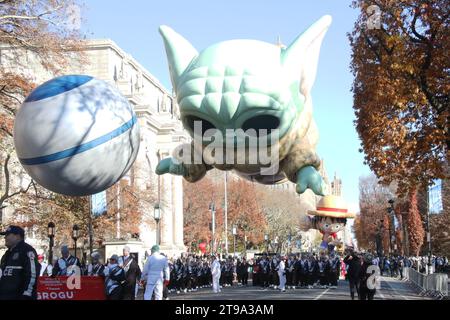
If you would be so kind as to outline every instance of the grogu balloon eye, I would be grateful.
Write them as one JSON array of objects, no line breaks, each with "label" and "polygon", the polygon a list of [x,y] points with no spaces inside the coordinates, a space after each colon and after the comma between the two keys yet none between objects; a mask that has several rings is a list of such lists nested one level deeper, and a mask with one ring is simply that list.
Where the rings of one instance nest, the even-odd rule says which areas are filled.
[{"label": "grogu balloon eye", "polygon": [[339,225],[335,225],[335,229],[339,229]]},{"label": "grogu balloon eye", "polygon": [[[256,136],[263,136],[268,134],[273,130],[278,128],[280,124],[280,119],[277,117],[270,115],[261,115],[249,119],[245,121],[241,128],[245,131],[246,131],[250,129],[254,129],[256,132]],[[266,132],[263,131],[266,130]]]},{"label": "grogu balloon eye", "polygon": [[324,225],[326,229],[327,228],[330,226],[327,224]]},{"label": "grogu balloon eye", "polygon": [[197,126],[201,125],[202,133],[201,131],[202,136],[204,136],[205,132],[210,129],[216,129],[214,125],[208,121],[196,116],[186,116],[184,120],[184,123],[191,132],[194,133],[195,126],[198,121]]}]

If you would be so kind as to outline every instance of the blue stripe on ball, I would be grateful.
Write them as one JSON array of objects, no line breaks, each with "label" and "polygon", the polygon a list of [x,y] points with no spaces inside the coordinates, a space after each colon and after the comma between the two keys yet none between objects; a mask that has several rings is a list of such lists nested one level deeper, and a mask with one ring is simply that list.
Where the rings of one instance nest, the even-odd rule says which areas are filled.
[{"label": "blue stripe on ball", "polygon": [[93,77],[84,75],[68,75],[55,78],[46,82],[35,89],[27,98],[24,102],[32,102],[37,101],[58,95],[76,88],[84,84],[93,79]]},{"label": "blue stripe on ball", "polygon": [[67,158],[94,148],[111,140],[124,133],[134,126],[137,121],[137,117],[134,115],[131,120],[127,122],[118,128],[102,136],[91,141],[72,148],[68,149],[52,154],[40,157],[23,159],[24,158],[19,159],[23,165],[36,165],[43,164]]}]

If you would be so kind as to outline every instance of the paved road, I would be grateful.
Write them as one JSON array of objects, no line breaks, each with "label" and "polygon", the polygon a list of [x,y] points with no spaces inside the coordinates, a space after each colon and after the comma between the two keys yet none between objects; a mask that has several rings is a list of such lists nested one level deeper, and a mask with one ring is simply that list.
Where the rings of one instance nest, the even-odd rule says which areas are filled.
[{"label": "paved road", "polygon": [[[340,279],[338,289],[322,289],[318,288],[312,289],[305,289],[287,290],[283,293],[273,289],[262,290],[261,288],[249,285],[248,287],[240,287],[236,286],[223,288],[221,294],[213,294],[210,288],[200,290],[196,292],[176,294],[172,293],[168,296],[170,300],[234,300],[238,299],[247,300],[261,300],[265,299],[274,300],[343,300],[350,300],[348,282]],[[408,283],[396,279],[385,277],[381,277],[381,289],[377,290],[375,297],[376,300],[421,300],[428,299],[418,295],[416,290]]]}]

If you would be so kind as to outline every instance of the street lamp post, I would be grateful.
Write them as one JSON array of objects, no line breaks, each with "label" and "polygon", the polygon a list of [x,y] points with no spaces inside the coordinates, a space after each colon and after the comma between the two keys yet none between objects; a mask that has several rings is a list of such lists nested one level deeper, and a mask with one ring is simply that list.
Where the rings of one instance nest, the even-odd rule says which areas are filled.
[{"label": "street lamp post", "polygon": [[244,257],[247,258],[247,236],[248,235],[244,234]]},{"label": "street lamp post", "polygon": [[291,254],[292,249],[291,245],[292,237],[291,231],[290,230],[288,237],[288,246],[287,253]]},{"label": "street lamp post", "polygon": [[234,253],[233,255],[235,258],[236,254],[236,240],[237,230],[236,226],[233,226],[232,230],[233,240],[233,253]]},{"label": "street lamp post", "polygon": [[72,238],[74,241],[74,256],[77,257],[77,240],[79,237],[79,228],[77,224],[73,225],[72,234]]},{"label": "street lamp post", "polygon": [[224,217],[225,245],[225,250],[227,257],[228,255],[228,208],[227,201],[228,203],[227,194],[227,171],[225,171],[224,174],[224,186],[225,190],[224,197]]},{"label": "street lamp post", "polygon": [[377,254],[380,258],[383,254],[382,236],[383,234],[384,228],[383,224],[384,220],[382,219],[377,222],[376,239],[376,248]]},{"label": "street lamp post", "polygon": [[55,225],[53,222],[49,222],[48,225],[48,229],[49,245],[49,249],[48,264],[52,264],[53,260],[53,249],[54,243],[55,229]]},{"label": "street lamp post", "polygon": [[391,205],[389,206],[391,207],[387,208],[389,220],[389,237],[390,251],[391,253],[394,252],[392,244],[392,238],[393,236],[392,231],[392,227],[394,227],[394,233],[395,231],[395,226],[393,226],[394,222],[394,212],[395,214],[394,205],[394,199],[393,201],[392,199],[387,202]]},{"label": "street lamp post", "polygon": [[264,236],[264,238],[266,245],[266,253],[268,254],[269,253],[268,250],[268,245],[269,237],[266,233]]},{"label": "street lamp post", "polygon": [[278,236],[276,236],[273,243],[274,243],[275,253],[278,254],[278,248],[279,250],[278,245],[279,242],[278,241]]},{"label": "street lamp post", "polygon": [[426,190],[427,194],[427,204],[426,202],[427,208],[427,219],[426,223],[427,231],[428,251],[428,269],[430,275],[433,272],[432,267],[432,246],[431,242],[430,223],[430,219],[429,200],[429,195],[428,186]]},{"label": "street lamp post", "polygon": [[156,241],[157,245],[160,245],[160,225],[161,213],[160,204],[158,203],[156,203],[154,207],[154,218],[156,222]]},{"label": "street lamp post", "polygon": [[211,230],[212,234],[211,247],[211,253],[214,253],[215,243],[215,212],[216,214],[215,203],[213,202],[211,202],[209,206],[209,211],[210,209],[212,217]]}]

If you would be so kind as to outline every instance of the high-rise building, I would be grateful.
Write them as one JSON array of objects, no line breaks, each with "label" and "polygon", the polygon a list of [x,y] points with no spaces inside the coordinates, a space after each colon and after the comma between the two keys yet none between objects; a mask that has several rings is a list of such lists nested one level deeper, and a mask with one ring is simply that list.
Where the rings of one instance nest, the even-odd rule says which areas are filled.
[{"label": "high-rise building", "polygon": [[333,181],[332,180],[330,184],[331,190],[331,194],[337,196],[342,196],[342,180],[339,178],[338,177],[336,173],[335,173]]}]

